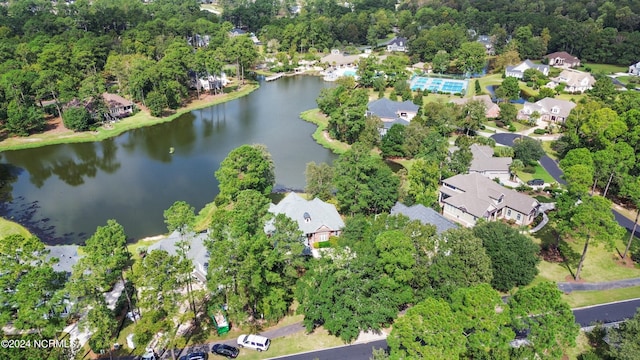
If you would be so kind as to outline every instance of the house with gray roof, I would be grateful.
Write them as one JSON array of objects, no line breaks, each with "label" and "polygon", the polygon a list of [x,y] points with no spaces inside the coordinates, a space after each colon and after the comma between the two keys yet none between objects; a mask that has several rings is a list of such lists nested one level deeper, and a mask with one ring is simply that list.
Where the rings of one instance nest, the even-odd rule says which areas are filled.
[{"label": "house with gray roof", "polygon": [[[206,283],[207,270],[209,262],[209,253],[205,247],[204,242],[208,236],[206,233],[199,233],[197,234],[190,234],[186,235],[190,238],[190,248],[187,254],[187,257],[192,260],[194,266],[193,277],[202,283]],[[183,239],[177,231],[175,231],[168,236],[149,246],[146,252],[150,252],[154,250],[163,250],[167,252],[171,255],[178,255],[178,248],[177,243]]]},{"label": "house with gray roof", "polygon": [[365,116],[375,116],[381,119],[382,123],[382,127],[380,131],[381,136],[385,134],[388,129],[395,124],[408,125],[418,112],[419,106],[408,100],[401,102],[393,101],[386,98],[382,98],[374,101],[369,102]]},{"label": "house with gray roof", "polygon": [[491,221],[502,219],[512,221],[519,225],[530,225],[537,214],[540,204],[537,200],[531,197],[506,188],[478,173],[460,174],[443,180],[440,188],[439,201],[443,209],[443,216],[449,219],[468,227],[474,226],[479,218]]},{"label": "house with gray roof", "polygon": [[495,51],[492,37],[488,35],[478,35],[478,37],[476,41],[483,45],[485,47],[485,51],[487,55],[495,55]]},{"label": "house with gray roof", "polygon": [[513,66],[506,66],[505,71],[505,77],[514,77],[520,79],[522,79],[525,71],[529,69],[535,69],[543,73],[547,77],[549,73],[549,66],[541,64],[536,64],[527,59],[520,64]]},{"label": "house with gray roof", "polygon": [[570,101],[551,98],[544,98],[534,103],[526,102],[524,103],[523,108],[518,111],[517,118],[519,120],[524,120],[528,121],[533,113],[537,112],[539,116],[539,121],[543,121],[559,123],[564,123],[566,119],[576,104]]},{"label": "house with gray roof", "polygon": [[390,213],[392,215],[402,214],[412,220],[417,220],[426,225],[434,225],[438,234],[440,234],[450,229],[457,228],[458,225],[450,221],[434,210],[421,204],[416,204],[409,207],[397,201],[396,204],[391,208]]},{"label": "house with gray roof", "polygon": [[387,50],[389,52],[404,52],[408,51],[407,43],[407,39],[403,37],[395,37],[386,44]]},{"label": "house with gray roof", "polygon": [[640,75],[640,62],[639,62],[629,66],[628,74],[637,76]]},{"label": "house with gray roof", "polygon": [[[315,242],[328,241],[331,236],[339,236],[344,227],[344,223],[335,206],[316,198],[312,200],[307,200],[293,192],[291,192],[277,204],[270,204],[268,211],[274,215],[281,214],[285,215],[297,223],[300,230],[304,233],[306,240],[306,245],[310,246]],[[274,232],[273,224],[271,221],[266,223],[264,229],[267,234]]]},{"label": "house with gray roof", "polygon": [[589,73],[576,70],[572,69],[565,69],[556,77],[551,79],[551,81],[545,86],[553,89],[560,84],[565,84],[564,91],[569,92],[584,92],[591,89],[596,81],[594,77]]},{"label": "house with gray roof", "polygon": [[469,170],[469,173],[477,173],[490,179],[498,178],[502,181],[508,181],[510,177],[510,172],[509,168],[512,162],[512,157],[493,157],[494,150],[488,146],[476,144],[472,144],[470,148],[473,157],[471,163]]},{"label": "house with gray roof", "polygon": [[46,245],[45,248],[48,252],[46,259],[50,260],[55,258],[58,261],[53,264],[53,270],[57,272],[63,272],[70,276],[71,275],[73,266],[77,263],[80,258],[78,251],[79,248],[78,245],[62,245],[50,246]]}]

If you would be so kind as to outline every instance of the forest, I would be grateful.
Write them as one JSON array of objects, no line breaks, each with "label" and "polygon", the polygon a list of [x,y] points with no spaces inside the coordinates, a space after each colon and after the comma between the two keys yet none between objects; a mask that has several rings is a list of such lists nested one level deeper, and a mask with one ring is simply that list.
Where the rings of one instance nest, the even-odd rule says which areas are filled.
[{"label": "forest", "polygon": [[[44,130],[50,117],[61,116],[68,128],[81,131],[94,127],[105,107],[96,96],[106,91],[122,95],[148,107],[153,116],[162,116],[164,108],[175,109],[183,105],[190,97],[190,74],[219,74],[227,63],[234,65],[224,71],[231,74],[251,68],[260,57],[247,37],[229,37],[229,31],[236,27],[253,31],[270,52],[313,55],[330,49],[364,45],[377,46],[394,31],[408,39],[411,61],[432,61],[438,52],[456,53],[466,41],[473,40],[473,34],[489,34],[496,39],[496,54],[501,54],[510,39],[517,39],[520,58],[539,58],[546,53],[565,50],[588,62],[628,65],[640,60],[640,10],[638,4],[615,1],[459,2],[403,2],[394,10],[394,2],[373,0],[353,1],[348,8],[330,0],[307,1],[298,13],[292,1],[222,1],[223,17],[201,10],[197,1],[159,0],[147,3],[136,0],[55,2],[44,0],[15,0],[0,8],[0,123],[5,135],[23,136]],[[74,102],[96,101],[88,113],[67,107]],[[197,36],[208,36],[208,46],[198,47],[187,41]]]}]

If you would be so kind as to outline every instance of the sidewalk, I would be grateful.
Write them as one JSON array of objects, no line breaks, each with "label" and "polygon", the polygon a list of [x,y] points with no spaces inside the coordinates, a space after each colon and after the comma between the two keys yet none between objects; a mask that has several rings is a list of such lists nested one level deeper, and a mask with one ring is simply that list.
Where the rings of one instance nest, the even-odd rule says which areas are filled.
[{"label": "sidewalk", "polygon": [[562,282],[558,283],[558,288],[565,293],[570,293],[574,291],[604,290],[616,289],[629,287],[640,286],[640,278],[635,278],[631,279],[627,279],[607,282],[585,283],[580,283]]}]

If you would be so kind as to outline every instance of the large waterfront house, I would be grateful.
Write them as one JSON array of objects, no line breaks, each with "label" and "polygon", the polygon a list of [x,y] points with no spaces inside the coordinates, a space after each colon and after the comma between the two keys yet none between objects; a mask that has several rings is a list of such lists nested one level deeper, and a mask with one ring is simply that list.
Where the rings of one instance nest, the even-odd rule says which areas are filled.
[{"label": "large waterfront house", "polygon": [[473,157],[469,169],[469,173],[477,173],[490,179],[498,178],[502,181],[507,181],[510,177],[510,170],[509,168],[512,162],[512,157],[493,157],[494,152],[492,148],[488,146],[476,144],[472,144],[470,148]]},{"label": "large waterfront house", "polygon": [[545,98],[533,103],[525,102],[522,109],[518,111],[517,118],[519,120],[524,120],[529,121],[532,114],[537,112],[539,117],[538,121],[543,121],[559,123],[564,123],[573,108],[575,108],[576,104],[570,101],[551,98]]},{"label": "large waterfront house", "polygon": [[409,124],[411,120],[415,117],[420,107],[411,101],[397,102],[386,98],[382,98],[368,103],[366,116],[377,116],[382,122],[382,126],[379,130],[381,136],[384,136],[389,129],[395,124],[399,124],[405,126]]},{"label": "large waterfront house", "polygon": [[409,207],[397,201],[396,204],[391,208],[390,213],[392,215],[396,215],[400,214],[405,216],[412,220],[417,220],[426,225],[432,225],[436,228],[436,232],[440,234],[450,229],[456,228],[459,226],[452,222],[434,210],[421,204],[416,204]]},{"label": "large waterfront house", "polygon": [[[274,215],[281,214],[285,215],[298,224],[299,229],[303,232],[307,246],[312,246],[314,242],[319,242],[328,241],[331,236],[339,236],[344,226],[344,223],[335,206],[316,198],[312,200],[307,200],[293,192],[291,192],[277,204],[270,204],[268,211]],[[268,234],[274,231],[273,223],[270,221],[265,224],[264,230]]]},{"label": "large waterfront house", "polygon": [[554,88],[561,83],[565,85],[564,91],[569,92],[584,92],[592,88],[596,81],[594,77],[589,73],[571,69],[564,69],[556,78],[551,78],[551,82],[546,85],[547,87]]},{"label": "large waterfront house", "polygon": [[576,57],[575,57],[564,51],[556,52],[544,56],[543,58],[547,60],[549,65],[554,67],[567,68],[574,68],[580,66],[580,60]]},{"label": "large waterfront house", "polygon": [[[204,244],[205,239],[207,239],[208,235],[204,233],[200,233],[196,234],[189,234],[190,241],[189,242],[190,246],[186,256],[193,261],[194,268],[191,276],[203,284],[206,283],[206,279],[209,261],[209,254]],[[179,252],[179,242],[183,240],[178,232],[174,232],[148,247],[147,252],[150,252],[154,250],[163,250],[167,252],[171,255],[177,255]]]},{"label": "large waterfront house", "polygon": [[633,75],[637,76],[640,75],[640,62],[639,62],[629,66],[629,70],[628,71],[629,75]]},{"label": "large waterfront house", "polygon": [[522,79],[526,70],[530,69],[534,69],[540,71],[543,75],[548,76],[549,72],[549,66],[541,64],[536,64],[528,59],[517,65],[513,66],[506,66],[505,71],[505,77],[514,77],[520,79]]},{"label": "large waterfront house", "polygon": [[440,188],[439,201],[443,209],[443,216],[449,219],[468,227],[474,226],[479,218],[489,221],[494,221],[500,219],[511,221],[519,225],[530,225],[537,214],[540,204],[536,199],[506,188],[478,173],[460,174],[443,180]]}]

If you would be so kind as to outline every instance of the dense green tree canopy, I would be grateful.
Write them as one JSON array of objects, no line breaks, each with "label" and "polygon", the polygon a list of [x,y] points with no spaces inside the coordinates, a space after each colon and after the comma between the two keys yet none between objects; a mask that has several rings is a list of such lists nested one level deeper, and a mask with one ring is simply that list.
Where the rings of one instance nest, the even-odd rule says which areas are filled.
[{"label": "dense green tree canopy", "polygon": [[491,258],[491,262],[493,271],[493,277],[491,284],[494,288],[500,291],[506,292],[516,286],[521,286],[528,285],[538,273],[537,266],[539,259],[537,255],[539,248],[530,238],[522,234],[517,230],[504,223],[498,222],[485,222],[474,227],[473,231],[476,236],[481,239],[487,255]]},{"label": "dense green tree canopy", "polygon": [[352,214],[360,213],[365,214],[374,214],[388,211],[396,201],[398,197],[399,180],[385,163],[378,159],[372,157],[367,149],[360,144],[356,144],[348,151],[343,154],[335,161],[334,184],[337,190],[337,197],[341,213]]},{"label": "dense green tree canopy", "polygon": [[427,271],[427,276],[430,283],[430,292],[437,297],[448,298],[459,288],[472,286],[484,283],[490,283],[493,278],[491,259],[487,254],[482,244],[482,240],[475,236],[470,229],[454,229],[439,235],[438,251]]},{"label": "dense green tree canopy", "polygon": [[253,189],[266,195],[270,193],[275,182],[274,164],[270,154],[263,145],[243,145],[231,151],[228,155],[222,162],[219,169],[214,173],[219,183],[219,187],[220,191],[219,196],[222,202],[235,200],[239,192],[243,190]]},{"label": "dense green tree canopy", "polygon": [[514,154],[514,158],[522,160],[526,164],[535,164],[545,153],[540,142],[534,139],[527,137],[525,137],[516,141],[513,146]]}]

